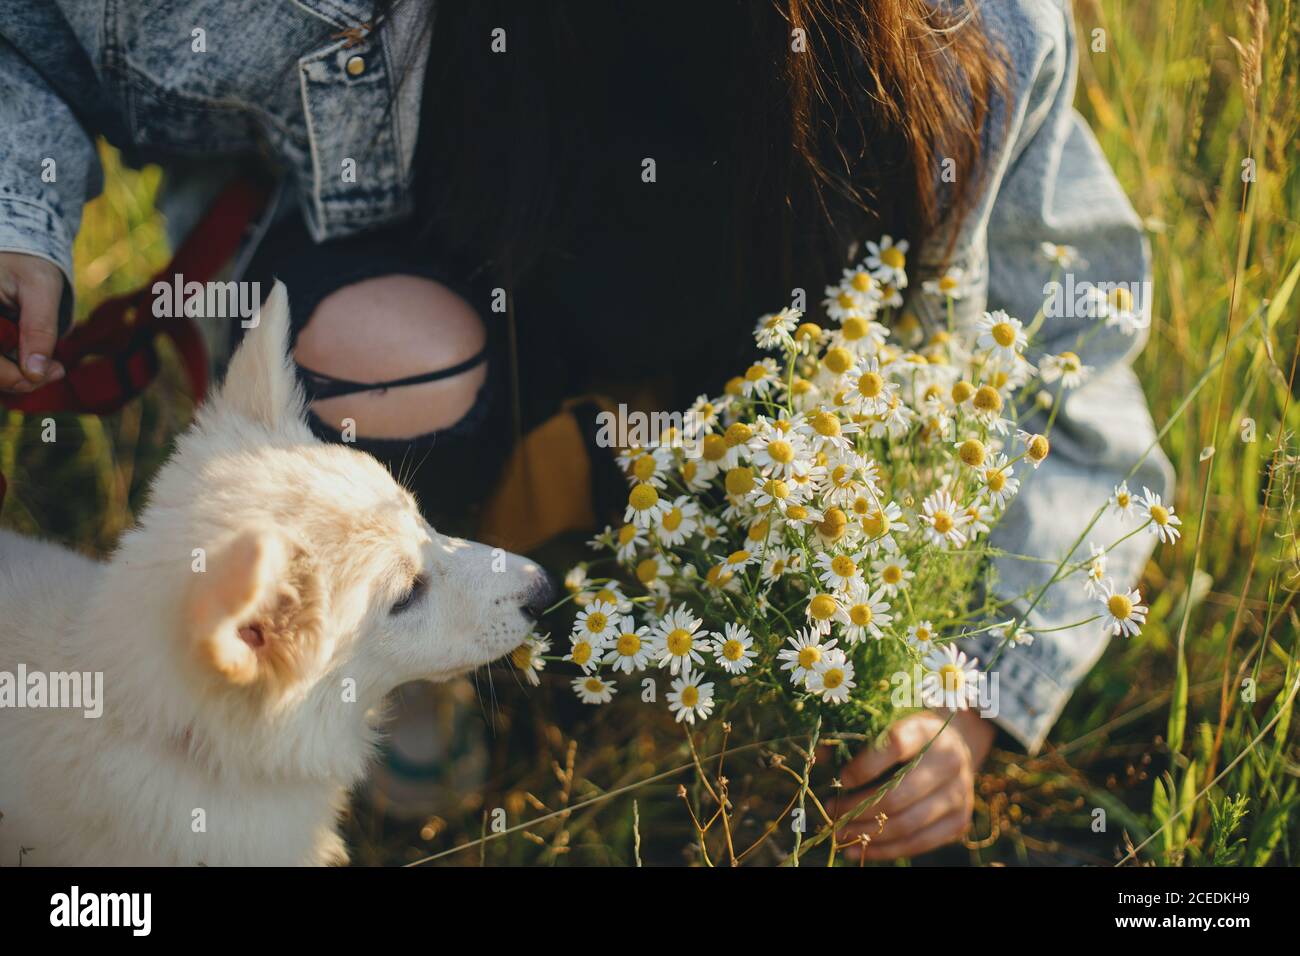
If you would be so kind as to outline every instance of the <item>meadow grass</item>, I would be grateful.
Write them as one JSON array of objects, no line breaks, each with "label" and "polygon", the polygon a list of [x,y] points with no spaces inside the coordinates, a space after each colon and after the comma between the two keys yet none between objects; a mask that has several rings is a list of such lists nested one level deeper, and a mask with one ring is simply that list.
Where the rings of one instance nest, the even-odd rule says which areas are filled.
[{"label": "meadow grass", "polygon": [[[1079,110],[1086,116],[1144,222],[1154,254],[1155,292],[1153,334],[1135,365],[1178,475],[1177,508],[1185,521],[1180,546],[1160,549],[1142,578],[1152,611],[1140,638],[1114,642],[1079,688],[1041,755],[996,750],[977,783],[977,818],[968,843],[944,859],[994,862],[1292,865],[1300,854],[1300,767],[1293,702],[1300,679],[1300,562],[1296,362],[1300,264],[1299,181],[1292,154],[1297,131],[1297,28],[1294,2],[1080,0],[1076,10],[1080,44]],[[717,830],[702,838],[692,819],[705,816],[723,775],[732,804],[748,813],[726,837],[756,842],[745,862],[785,861],[796,837],[773,822],[803,781],[799,741],[764,743],[761,726],[734,728],[727,762],[694,751],[674,726],[586,715],[559,684],[525,693],[507,671],[483,702],[491,732],[487,782],[419,825],[398,824],[364,798],[347,824],[357,862],[526,863],[698,862],[719,852]],[[12,413],[0,420],[0,469],[12,482],[0,523],[102,554],[132,521],[148,481],[192,409],[174,360],[148,395],[112,417],[58,416],[59,442],[41,443],[41,423]],[[106,190],[88,207],[76,247],[78,314],[142,282],[168,259],[161,220],[153,205],[161,173],[128,170],[105,148]],[[509,833],[490,830],[493,807],[505,808]]]}]

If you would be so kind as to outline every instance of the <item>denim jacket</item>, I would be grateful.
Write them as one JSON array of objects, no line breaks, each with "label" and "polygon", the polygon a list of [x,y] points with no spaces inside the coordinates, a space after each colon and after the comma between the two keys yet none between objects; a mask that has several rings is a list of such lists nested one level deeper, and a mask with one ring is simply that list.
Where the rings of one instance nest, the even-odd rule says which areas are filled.
[{"label": "denim jacket", "polygon": [[[195,220],[203,189],[247,157],[274,169],[316,241],[365,232],[409,217],[421,81],[429,40],[417,27],[419,3],[399,3],[388,20],[372,30],[370,0],[194,0],[181,4],[153,0],[4,0],[0,5],[0,248],[46,258],[72,279],[71,247],[84,202],[101,189],[93,136],[102,133],[130,157],[161,162],[173,187],[197,182],[189,201],[165,206],[171,230]],[[1028,322],[1042,306],[1049,269],[1038,252],[1043,241],[1073,245],[1089,265],[1075,267],[1076,281],[1137,282],[1147,279],[1148,249],[1137,219],[1089,130],[1072,110],[1077,50],[1066,0],[987,0],[981,5],[986,27],[1009,55],[1009,96],[995,102],[983,136],[986,167],[975,206],[961,226],[953,257],[975,286],[956,306],[958,323],[973,323],[984,309],[1002,308]],[[1173,472],[1157,447],[1138,465],[1156,435],[1140,387],[1128,364],[1142,341],[1106,330],[1090,339],[1083,355],[1094,376],[1069,396],[1053,427],[1051,457],[1031,475],[991,541],[1012,554],[1059,560],[1115,484],[1130,474],[1129,485],[1169,494]],[[1096,625],[1039,634],[1033,644],[1006,650],[996,662],[999,686],[997,722],[1031,751],[1037,750],[1074,688],[1111,640]],[[1091,617],[1097,604],[1084,596],[1076,574],[1052,591],[1032,612],[1030,625],[1046,628]],[[1009,597],[1045,583],[1053,567],[1040,561],[1006,558],[998,560],[995,593]],[[1149,536],[1133,536],[1110,555],[1110,574],[1120,585],[1134,583],[1151,551]],[[1096,320],[1053,316],[1046,321],[1039,346],[1048,352],[1068,349]],[[918,279],[945,259],[946,240],[918,250],[912,270]],[[1089,537],[1108,545],[1126,530],[1107,515]],[[966,650],[988,662],[996,644],[987,634],[966,640]],[[943,323],[933,303],[915,295],[910,305],[924,322]]]}]

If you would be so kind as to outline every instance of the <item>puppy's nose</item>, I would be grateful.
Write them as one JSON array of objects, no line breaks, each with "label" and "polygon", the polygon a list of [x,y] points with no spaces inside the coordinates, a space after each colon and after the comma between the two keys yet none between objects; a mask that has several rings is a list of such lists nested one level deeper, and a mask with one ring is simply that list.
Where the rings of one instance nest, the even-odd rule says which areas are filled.
[{"label": "puppy's nose", "polygon": [[558,591],[549,574],[542,569],[538,569],[524,596],[522,610],[529,619],[536,622],[541,616],[555,601]]}]

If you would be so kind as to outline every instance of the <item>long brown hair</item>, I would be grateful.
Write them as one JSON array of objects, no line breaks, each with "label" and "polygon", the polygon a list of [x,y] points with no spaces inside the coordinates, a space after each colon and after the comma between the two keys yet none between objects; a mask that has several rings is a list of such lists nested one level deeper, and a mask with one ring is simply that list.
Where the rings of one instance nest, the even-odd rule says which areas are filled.
[{"label": "long brown hair", "polygon": [[[735,183],[736,281],[752,270],[749,247],[766,236],[779,247],[783,279],[798,271],[800,259],[825,264],[843,258],[848,242],[882,230],[909,237],[915,246],[943,223],[958,223],[970,207],[981,175],[981,139],[994,94],[1005,87],[1005,65],[998,44],[985,34],[974,0],[952,0],[942,11],[928,0],[716,0],[734,22],[730,50],[719,50],[720,70],[736,87],[738,107],[726,117],[742,174]],[[579,85],[599,81],[583,72],[575,41],[580,6],[484,0],[439,0],[420,124],[430,167],[422,171],[422,221],[432,224],[446,253],[463,252],[474,267],[502,270],[516,278],[526,274],[553,233],[574,141],[564,103]],[[496,27],[506,28],[511,55],[493,58],[487,51],[489,35]],[[690,29],[690,7],[681,20]]]}]

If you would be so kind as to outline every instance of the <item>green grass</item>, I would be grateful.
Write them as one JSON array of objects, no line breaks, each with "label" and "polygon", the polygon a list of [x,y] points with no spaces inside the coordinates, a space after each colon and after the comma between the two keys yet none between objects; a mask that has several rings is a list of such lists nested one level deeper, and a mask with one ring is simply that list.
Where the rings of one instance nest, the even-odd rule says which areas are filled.
[{"label": "green grass", "polygon": [[[1186,536],[1177,548],[1160,548],[1141,585],[1153,608],[1141,637],[1114,643],[1078,690],[1040,757],[996,750],[977,785],[978,807],[971,843],[947,856],[976,863],[1023,862],[1292,865],[1300,861],[1300,763],[1292,698],[1300,676],[1298,592],[1300,585],[1296,361],[1300,263],[1299,178],[1292,157],[1298,126],[1297,23],[1293,0],[1272,0],[1260,38],[1259,90],[1231,38],[1252,54],[1251,5],[1237,0],[1079,1],[1080,64],[1079,103],[1147,227],[1154,254],[1156,296],[1152,336],[1136,367],[1179,477],[1176,503]],[[705,808],[709,800],[678,729],[582,713],[559,682],[525,694],[505,671],[494,694],[482,696],[493,729],[487,783],[421,825],[400,825],[363,800],[347,824],[357,862],[408,862],[471,842],[470,848],[439,859],[448,863],[610,863],[699,861],[697,836],[682,803]],[[13,415],[0,422],[0,468],[12,481],[0,523],[102,553],[131,522],[149,478],[191,410],[177,369],[172,362],[145,399],[109,419],[61,416],[59,443],[42,445],[39,423]],[[159,173],[122,170],[108,153],[107,193],[89,207],[76,250],[80,309],[141,282],[167,259],[153,200]],[[801,767],[789,742],[732,754],[725,765],[733,801],[748,807],[737,838],[757,838],[789,796],[791,780],[772,758]],[[486,812],[504,806],[509,825],[537,822],[483,844]],[[792,843],[785,824],[748,859],[773,863]],[[762,727],[736,728],[733,741],[762,740]],[[1093,52],[1094,29],[1104,30],[1105,52]],[[1245,160],[1254,160],[1255,181],[1243,183]],[[1105,810],[1105,832],[1094,830],[1097,809]]]}]

